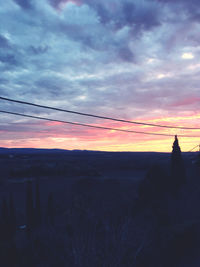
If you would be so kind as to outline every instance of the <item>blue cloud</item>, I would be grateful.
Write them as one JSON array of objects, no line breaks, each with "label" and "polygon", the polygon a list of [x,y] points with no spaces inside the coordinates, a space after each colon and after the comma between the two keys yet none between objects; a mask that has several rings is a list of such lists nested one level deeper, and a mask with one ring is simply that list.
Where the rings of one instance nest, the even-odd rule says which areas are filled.
[{"label": "blue cloud", "polygon": [[39,55],[45,53],[49,50],[49,46],[45,45],[46,46],[42,46],[40,45],[36,47],[36,46],[31,45],[30,48],[31,53],[36,54],[34,55]]},{"label": "blue cloud", "polygon": [[[181,2],[149,0],[140,1],[118,0],[106,1],[86,0],[78,5],[69,1],[66,5],[59,5],[65,1],[51,0],[34,0],[34,9],[31,1],[15,1],[21,8],[15,5],[10,8],[11,0],[8,3],[4,2],[4,11],[1,15],[0,46],[1,50],[0,57],[0,86],[2,94],[33,101],[65,106],[72,109],[80,109],[95,112],[97,108],[106,115],[118,112],[119,118],[122,107],[126,113],[136,117],[144,112],[153,113],[160,109],[168,113],[169,107],[179,96],[174,94],[175,88],[179,88],[180,94],[187,95],[188,89],[193,96],[198,96],[198,85],[194,81],[199,82],[198,73],[198,57],[195,57],[199,52],[198,48],[200,41],[198,37],[199,24],[194,24],[193,16],[197,15],[197,8],[194,12],[184,0],[184,10],[178,8]],[[194,60],[183,62],[181,55],[185,52],[194,53]],[[193,6],[198,2],[193,1]],[[151,104],[147,103],[151,98]],[[31,13],[26,11],[31,9]]]},{"label": "blue cloud", "polygon": [[9,48],[10,46],[8,39],[1,35],[0,36],[0,47],[3,48]]},{"label": "blue cloud", "polygon": [[21,8],[26,9],[31,9],[32,7],[32,1],[30,0],[14,0]]},{"label": "blue cloud", "polygon": [[15,55],[11,54],[4,54],[0,55],[0,61],[1,63],[5,63],[11,65],[16,65],[18,64],[18,60],[17,62]]}]

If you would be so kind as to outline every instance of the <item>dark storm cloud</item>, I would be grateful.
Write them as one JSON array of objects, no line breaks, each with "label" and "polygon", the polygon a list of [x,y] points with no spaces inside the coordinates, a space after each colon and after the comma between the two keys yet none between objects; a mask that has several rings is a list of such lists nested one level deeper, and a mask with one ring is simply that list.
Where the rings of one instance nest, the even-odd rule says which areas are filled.
[{"label": "dark storm cloud", "polygon": [[42,78],[38,80],[35,83],[35,87],[39,90],[37,90],[39,95],[45,95],[46,97],[51,99],[52,97],[57,98],[58,98],[62,97],[63,91],[63,87],[66,86],[67,86],[67,82],[62,80],[55,77],[45,77],[47,78]]},{"label": "dark storm cloud", "polygon": [[191,1],[185,0],[155,0],[156,2],[165,4],[169,7],[170,7],[172,12],[175,7],[176,12],[178,13],[185,12],[185,14],[192,22],[192,20],[197,21],[195,20],[199,21],[200,19],[200,8],[199,1],[197,0],[189,0]]},{"label": "dark storm cloud", "polygon": [[113,16],[111,11],[110,8],[108,8],[104,1],[98,1],[86,0],[81,3],[85,3],[87,4],[96,11],[100,19],[101,23],[106,24],[112,21],[113,20]]},{"label": "dark storm cloud", "polygon": [[[9,81],[8,80],[4,78],[0,78],[0,85],[7,84]],[[0,91],[1,93],[1,89]]]},{"label": "dark storm cloud", "polygon": [[38,47],[31,45],[29,49],[31,53],[35,54],[36,55],[42,54],[47,52],[49,48],[46,44],[46,46],[36,46]]},{"label": "dark storm cloud", "polygon": [[135,1],[135,2],[127,0],[121,1],[110,1],[110,2],[103,0],[104,1],[92,0],[85,0],[81,3],[85,3],[95,10],[100,18],[100,21],[105,24],[109,24],[110,23],[115,25],[116,29],[121,28],[127,25],[134,27],[138,30],[138,27],[140,30],[147,29],[151,29],[151,28],[159,25],[161,18],[159,8],[159,4],[155,5],[154,1]]},{"label": "dark storm cloud", "polygon": [[63,2],[67,2],[67,0],[48,0],[51,5],[56,8],[58,8],[60,4],[65,3]]},{"label": "dark storm cloud", "polygon": [[49,0],[49,3],[54,7],[58,7],[58,5],[63,1],[59,0]]},{"label": "dark storm cloud", "polygon": [[9,40],[8,42],[7,38],[3,37],[5,36],[0,35],[0,47],[3,48],[9,48],[10,47]]},{"label": "dark storm cloud", "polygon": [[14,2],[18,4],[21,8],[26,9],[31,9],[32,7],[32,1],[30,0],[14,0]]},{"label": "dark storm cloud", "polygon": [[1,55],[0,56],[0,61],[1,63],[5,63],[9,65],[14,65],[14,66],[18,65],[18,61],[16,59],[15,55],[11,54],[3,54]]},{"label": "dark storm cloud", "polygon": [[95,10],[96,9],[98,14],[100,17],[101,23],[106,24],[110,22],[112,20],[111,15],[107,9],[102,5],[104,4],[99,3],[95,6]]},{"label": "dark storm cloud", "polygon": [[147,30],[159,25],[160,23],[159,12],[156,6],[154,5],[151,6],[147,5],[142,6],[139,8],[137,8],[137,5],[140,5],[138,2],[136,6],[134,3],[130,2],[125,2],[123,6],[123,11],[124,15],[125,23],[129,25],[136,25],[140,28],[142,28],[142,27]]},{"label": "dark storm cloud", "polygon": [[126,2],[128,3],[124,3],[123,9],[125,20],[126,18],[127,23],[132,24],[135,22],[135,7],[134,3]]},{"label": "dark storm cloud", "polygon": [[199,4],[199,1],[197,0],[189,0],[191,1],[185,0],[156,0],[154,1],[161,2],[169,4],[174,4],[179,3],[187,5]]},{"label": "dark storm cloud", "polygon": [[129,62],[133,62],[134,60],[134,56],[132,51],[128,48],[124,47],[124,48],[119,49],[119,54],[120,58],[124,60],[125,61]]}]

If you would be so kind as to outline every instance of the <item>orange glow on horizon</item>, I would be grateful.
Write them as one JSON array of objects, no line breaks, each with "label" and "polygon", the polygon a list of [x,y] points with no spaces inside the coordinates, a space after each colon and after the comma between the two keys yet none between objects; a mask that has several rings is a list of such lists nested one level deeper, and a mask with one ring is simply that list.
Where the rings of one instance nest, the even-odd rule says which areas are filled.
[{"label": "orange glow on horizon", "polygon": [[[72,150],[74,149],[87,150],[112,151],[144,151],[167,152],[171,152],[174,135],[191,135],[198,136],[198,138],[187,138],[179,137],[180,146],[182,151],[189,151],[195,146],[199,144],[200,138],[200,130],[188,130],[172,129],[125,124],[118,122],[104,121],[104,123],[94,124],[92,125],[98,125],[104,127],[109,127],[139,131],[172,134],[172,137],[159,136],[125,133],[112,130],[102,130],[63,124],[59,122],[37,122],[34,128],[40,130],[38,131],[32,132],[28,124],[25,131],[14,132],[7,130],[1,130],[2,135],[0,147],[15,147],[52,148],[56,148]],[[157,117],[140,120],[133,119],[136,121],[161,124],[166,125],[179,125],[191,127],[198,126],[199,124],[200,113],[191,115],[169,117]]]}]

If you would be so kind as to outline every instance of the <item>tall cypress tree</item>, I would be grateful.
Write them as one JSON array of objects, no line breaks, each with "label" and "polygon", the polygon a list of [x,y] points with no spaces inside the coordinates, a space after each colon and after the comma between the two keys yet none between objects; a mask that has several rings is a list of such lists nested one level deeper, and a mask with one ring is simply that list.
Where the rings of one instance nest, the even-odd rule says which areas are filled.
[{"label": "tall cypress tree", "polygon": [[181,151],[178,140],[177,135],[175,135],[175,139],[172,147],[171,160],[171,175],[172,179],[173,187],[175,189],[176,193],[180,187],[186,180],[185,168],[181,153]]}]

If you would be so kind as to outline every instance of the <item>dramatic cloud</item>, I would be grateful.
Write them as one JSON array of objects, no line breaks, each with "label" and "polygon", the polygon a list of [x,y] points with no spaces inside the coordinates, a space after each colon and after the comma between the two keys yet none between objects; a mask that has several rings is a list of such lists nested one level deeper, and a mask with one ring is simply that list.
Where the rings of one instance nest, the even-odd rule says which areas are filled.
[{"label": "dramatic cloud", "polygon": [[33,1],[29,0],[14,0],[20,7],[24,9],[28,9],[32,7],[32,3],[31,2]]},{"label": "dramatic cloud", "polygon": [[[174,117],[185,118],[176,120],[174,124],[193,126],[199,120],[200,107],[199,72],[200,40],[199,36],[200,24],[200,6],[197,0],[188,1],[176,0],[100,0],[9,0],[5,1],[0,0],[1,7],[0,12],[1,19],[0,38],[0,96],[4,96],[27,101],[90,113],[142,121],[149,121],[156,120],[159,116],[159,123],[165,123],[166,117],[171,119],[166,123],[170,124]],[[14,146],[17,138],[17,146],[55,146],[68,148],[121,150],[126,149],[146,150],[145,143],[149,147],[152,139],[152,150],[160,149],[164,151],[171,140],[161,137],[160,142],[167,140],[163,149],[160,148],[159,137],[155,138],[140,135],[134,136],[136,144],[131,146],[133,135],[128,135],[126,140],[123,134],[111,132],[103,134],[97,130],[85,129],[62,125],[48,125],[44,123],[34,122],[26,118],[16,117],[0,114],[2,146]],[[1,100],[1,109],[17,112],[21,112],[72,121],[117,127],[130,128],[130,125],[112,124],[101,120],[60,113],[17,104],[11,104]],[[198,132],[185,132],[172,130],[168,133],[189,134],[198,135]],[[148,130],[154,132],[164,132],[156,127]],[[134,130],[142,130],[143,128],[133,127]],[[197,143],[194,138],[191,142]]]}]

